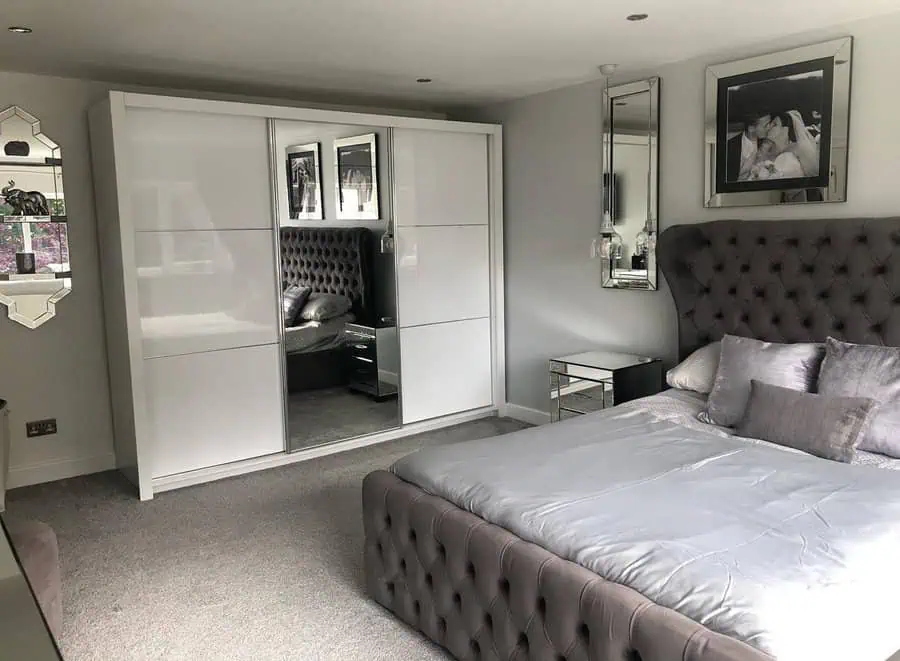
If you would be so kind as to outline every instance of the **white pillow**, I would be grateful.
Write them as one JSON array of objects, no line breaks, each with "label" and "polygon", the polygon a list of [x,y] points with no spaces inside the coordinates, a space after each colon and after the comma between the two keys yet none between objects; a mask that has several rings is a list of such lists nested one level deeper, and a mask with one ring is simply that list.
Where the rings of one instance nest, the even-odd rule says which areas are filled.
[{"label": "white pillow", "polygon": [[721,349],[721,342],[717,341],[696,350],[683,361],[666,373],[666,383],[673,388],[693,391],[704,394],[709,394],[712,390],[719,364]]}]

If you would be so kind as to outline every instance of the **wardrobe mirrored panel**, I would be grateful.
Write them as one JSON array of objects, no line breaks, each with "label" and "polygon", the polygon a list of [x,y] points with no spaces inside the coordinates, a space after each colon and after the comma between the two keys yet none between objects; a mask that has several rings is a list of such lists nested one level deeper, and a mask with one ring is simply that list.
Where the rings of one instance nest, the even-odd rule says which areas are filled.
[{"label": "wardrobe mirrored panel", "polygon": [[658,209],[657,195],[658,189],[659,83],[657,77],[646,80],[614,87],[604,92],[604,171],[603,176],[604,198],[604,221],[600,232],[604,237],[602,286],[608,288],[657,290],[656,248]]},{"label": "wardrobe mirrored panel", "polygon": [[386,430],[400,425],[400,357],[396,318],[396,295],[389,168],[389,128],[276,120],[272,122],[272,151],[276,176],[277,253],[283,303],[281,332],[284,359],[285,403],[288,451],[294,451]]}]

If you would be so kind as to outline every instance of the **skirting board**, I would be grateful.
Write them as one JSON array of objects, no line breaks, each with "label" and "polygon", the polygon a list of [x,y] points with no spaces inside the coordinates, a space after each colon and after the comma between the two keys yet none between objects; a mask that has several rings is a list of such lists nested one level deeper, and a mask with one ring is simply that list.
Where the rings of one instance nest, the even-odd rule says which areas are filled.
[{"label": "skirting board", "polygon": [[115,469],[116,465],[115,455],[112,453],[101,455],[10,467],[8,484],[7,489],[54,481],[77,476]]},{"label": "skirting board", "polygon": [[511,418],[534,425],[543,425],[551,422],[551,415],[547,412],[518,405],[506,403],[500,410],[500,416]]},{"label": "skirting board", "polygon": [[276,467],[292,464],[413,435],[496,415],[499,410],[495,407],[488,407],[416,423],[379,433],[355,438],[291,453],[280,453],[154,479],[152,483],[154,493],[159,493]]}]

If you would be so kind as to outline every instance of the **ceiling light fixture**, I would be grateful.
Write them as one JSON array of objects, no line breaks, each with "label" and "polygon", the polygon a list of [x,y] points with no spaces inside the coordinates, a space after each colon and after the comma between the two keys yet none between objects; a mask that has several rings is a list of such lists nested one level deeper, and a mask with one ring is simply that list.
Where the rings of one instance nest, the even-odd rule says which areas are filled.
[{"label": "ceiling light fixture", "polygon": [[33,32],[31,28],[23,26],[8,26],[8,31],[13,33],[20,34],[29,34]]},{"label": "ceiling light fixture", "polygon": [[420,84],[427,84],[433,82],[432,78],[425,77],[421,77],[416,79],[416,82]]},{"label": "ceiling light fixture", "polygon": [[633,22],[636,22],[645,20],[650,16],[646,13],[635,13],[627,16],[626,20]]}]

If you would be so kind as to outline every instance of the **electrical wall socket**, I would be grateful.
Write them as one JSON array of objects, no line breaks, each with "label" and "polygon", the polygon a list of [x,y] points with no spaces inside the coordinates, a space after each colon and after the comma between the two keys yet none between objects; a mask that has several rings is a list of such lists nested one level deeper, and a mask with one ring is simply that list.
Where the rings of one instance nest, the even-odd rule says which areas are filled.
[{"label": "electrical wall socket", "polygon": [[26,422],[26,436],[29,438],[48,435],[56,434],[58,430],[57,426],[57,422],[55,418]]}]

